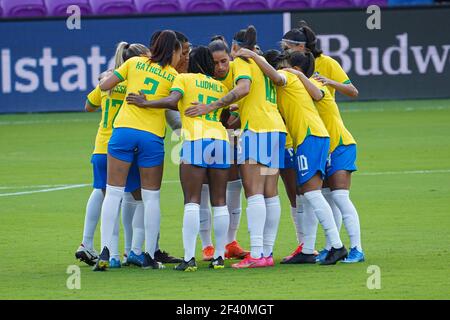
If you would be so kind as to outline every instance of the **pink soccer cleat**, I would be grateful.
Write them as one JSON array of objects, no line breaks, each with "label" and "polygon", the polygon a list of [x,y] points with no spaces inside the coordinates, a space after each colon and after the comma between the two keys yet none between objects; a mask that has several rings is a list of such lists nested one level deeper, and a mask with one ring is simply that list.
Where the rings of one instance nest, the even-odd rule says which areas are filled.
[{"label": "pink soccer cleat", "polygon": [[265,258],[266,262],[266,266],[269,267],[273,267],[274,265],[274,261],[272,253],[270,256],[266,257]]},{"label": "pink soccer cleat", "polygon": [[263,257],[259,258],[253,258],[249,255],[244,259],[242,260],[238,263],[232,264],[232,268],[236,269],[247,268],[254,268],[267,267],[267,263],[266,258]]}]

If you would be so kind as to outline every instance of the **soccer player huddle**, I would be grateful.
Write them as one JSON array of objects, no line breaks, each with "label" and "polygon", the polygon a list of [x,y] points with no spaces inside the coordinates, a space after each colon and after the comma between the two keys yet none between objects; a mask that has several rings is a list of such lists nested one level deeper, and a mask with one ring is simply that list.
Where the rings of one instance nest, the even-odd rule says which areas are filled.
[{"label": "soccer player huddle", "polygon": [[[282,259],[281,264],[313,264],[332,265],[338,262],[353,263],[364,261],[358,214],[349,196],[352,172],[356,170],[356,142],[344,125],[335,100],[335,91],[354,98],[358,92],[338,62],[322,53],[316,46],[316,35],[303,20],[298,27],[286,32],[281,41],[282,52],[275,50],[261,51],[257,44],[257,31],[252,25],[235,33],[230,47],[223,36],[215,36],[208,45],[192,48],[186,36],[173,30],[157,31],[152,35],[149,46],[121,42],[116,49],[115,68],[100,75],[99,85],[88,95],[85,108],[89,111],[103,110],[91,161],[94,174],[93,191],[87,203],[83,240],[75,256],[100,271],[132,264],[147,269],[159,269],[172,262],[179,271],[197,271],[195,252],[197,236],[201,238],[203,260],[209,261],[212,269],[224,269],[224,259],[238,259],[231,268],[274,267],[273,251],[282,210],[278,193],[278,180],[281,175],[291,206],[291,214],[296,230],[298,246],[290,255]],[[184,198],[183,235],[184,256],[179,260],[159,248],[160,226],[160,189],[162,184],[166,122],[179,133],[182,140],[179,171]],[[241,188],[247,199],[246,213],[250,238],[250,251],[243,250],[236,239],[241,217]],[[326,245],[320,252],[315,251],[316,236],[319,222],[325,231]],[[97,254],[93,244],[94,232],[101,217],[101,253]],[[119,254],[120,211],[124,230],[125,250],[122,263]],[[339,232],[343,222],[350,239],[350,251],[343,245]],[[212,217],[214,221],[214,245],[211,237]]]}]

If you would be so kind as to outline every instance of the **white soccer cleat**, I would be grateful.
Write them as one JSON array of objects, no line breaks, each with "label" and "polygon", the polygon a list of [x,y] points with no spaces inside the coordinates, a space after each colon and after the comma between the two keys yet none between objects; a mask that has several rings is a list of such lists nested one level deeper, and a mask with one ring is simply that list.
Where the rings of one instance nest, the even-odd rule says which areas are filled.
[{"label": "white soccer cleat", "polygon": [[98,254],[95,249],[90,249],[86,248],[82,243],[79,248],[77,250],[75,254],[76,259],[80,260],[80,261],[84,262],[90,266],[94,266],[98,259]]}]

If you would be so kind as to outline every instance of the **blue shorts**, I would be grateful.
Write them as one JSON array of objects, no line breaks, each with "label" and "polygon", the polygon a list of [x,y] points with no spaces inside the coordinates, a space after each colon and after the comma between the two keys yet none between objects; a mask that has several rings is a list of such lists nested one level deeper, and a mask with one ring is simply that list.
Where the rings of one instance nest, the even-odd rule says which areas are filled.
[{"label": "blue shorts", "polygon": [[352,144],[350,145],[346,145],[338,146],[329,156],[327,160],[326,171],[326,176],[327,178],[333,175],[336,171],[340,170],[344,170],[352,172],[357,170],[356,163],[355,165],[356,159],[356,144]]},{"label": "blue shorts", "polygon": [[180,161],[183,163],[205,168],[224,169],[230,168],[230,145],[228,141],[213,139],[201,139],[197,140],[184,142],[180,154]]},{"label": "blue shorts", "polygon": [[327,159],[330,143],[330,139],[327,137],[320,137],[309,135],[311,136],[306,137],[302,144],[300,144],[297,148],[295,160],[297,175],[297,185],[301,186],[307,182],[320,171],[322,175],[322,179],[324,179]]},{"label": "blue shorts", "polygon": [[294,169],[295,167],[295,162],[294,149],[292,148],[285,148],[284,165],[284,169]]},{"label": "blue shorts", "polygon": [[115,158],[129,163],[133,162],[135,155],[138,167],[148,168],[162,165],[164,161],[164,139],[156,135],[149,132],[130,128],[121,128],[123,127],[114,129],[108,145],[108,153]]},{"label": "blue shorts", "polygon": [[257,133],[250,130],[246,130],[240,135],[238,143],[238,164],[241,164],[250,159],[270,168],[284,168],[284,157],[286,137],[286,133],[280,132],[271,132]]},{"label": "blue shorts", "polygon": [[[91,162],[93,166],[93,175],[94,179],[93,184],[93,188],[98,189],[106,189],[107,179],[107,154],[93,154],[91,158]],[[133,192],[141,187],[139,169],[136,164],[136,161],[133,161],[128,175],[125,188],[125,192]]]}]

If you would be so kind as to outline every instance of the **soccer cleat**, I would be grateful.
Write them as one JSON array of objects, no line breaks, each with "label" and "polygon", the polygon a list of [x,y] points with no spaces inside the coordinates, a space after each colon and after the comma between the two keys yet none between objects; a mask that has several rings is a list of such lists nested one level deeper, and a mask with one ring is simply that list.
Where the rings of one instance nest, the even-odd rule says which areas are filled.
[{"label": "soccer cleat", "polygon": [[109,268],[113,269],[114,268],[121,268],[121,263],[119,259],[111,258],[109,262]]},{"label": "soccer cleat", "polygon": [[189,272],[193,272],[197,270],[197,266],[195,260],[195,258],[193,257],[187,262],[183,260],[180,264],[174,267],[174,270],[181,271]]},{"label": "soccer cleat", "polygon": [[106,271],[109,266],[109,260],[110,256],[109,249],[105,246],[102,251],[94,267],[93,266],[93,271]]},{"label": "soccer cleat", "polygon": [[130,266],[130,263],[128,261],[128,255],[126,254],[123,255],[122,266]]},{"label": "soccer cleat", "polygon": [[206,247],[202,250],[202,260],[205,261],[210,261],[214,259],[214,256],[215,250],[214,246],[211,245]]},{"label": "soccer cleat", "polygon": [[232,268],[237,269],[250,268],[254,268],[267,267],[266,259],[262,256],[259,258],[254,258],[249,255],[247,257],[242,260],[238,263],[232,264]]},{"label": "soccer cleat", "polygon": [[247,257],[250,253],[250,252],[243,249],[236,240],[226,245],[225,250],[225,258],[228,259],[243,259]]},{"label": "soccer cleat", "polygon": [[162,263],[170,263],[168,264],[175,263],[181,263],[182,261],[182,259],[171,256],[166,252],[158,249],[155,253],[154,256],[156,261]]},{"label": "soccer cleat", "polygon": [[127,258],[127,262],[129,265],[133,265],[137,266],[142,267],[144,260],[144,253],[142,253],[139,255],[135,254],[134,251],[131,250]]},{"label": "soccer cleat", "polygon": [[347,264],[353,263],[364,262],[365,260],[365,256],[363,252],[358,250],[355,246],[354,248],[351,248],[349,253],[347,257],[343,261],[342,259],[342,263],[349,263]]},{"label": "soccer cleat", "polygon": [[95,265],[98,259],[98,254],[94,249],[90,249],[86,248],[82,243],[79,248],[77,250],[75,254],[76,259],[77,259],[91,266]]},{"label": "soccer cleat", "polygon": [[220,256],[217,258],[212,260],[209,266],[209,268],[216,269],[223,269],[224,267],[224,259]]},{"label": "soccer cleat", "polygon": [[324,248],[325,249],[322,249],[316,257],[316,262],[320,263],[320,262],[324,261],[329,251],[330,250],[328,250]]},{"label": "soccer cleat", "polygon": [[266,266],[271,267],[275,266],[274,265],[274,263],[273,254],[269,254],[271,255],[267,257],[265,257],[266,261]]},{"label": "soccer cleat", "polygon": [[291,254],[287,256],[282,259],[281,263],[284,263],[289,260],[295,255],[302,252],[303,247],[303,243],[299,245],[298,246]]},{"label": "soccer cleat", "polygon": [[302,252],[297,252],[299,253],[294,254],[291,259],[282,261],[281,264],[315,264],[316,262],[316,258],[314,254],[306,254]]},{"label": "soccer cleat", "polygon": [[144,252],[144,257],[142,265],[142,269],[164,269],[165,267],[162,263],[158,262],[149,255],[150,254],[146,252],[145,254]]},{"label": "soccer cleat", "polygon": [[344,245],[341,248],[337,249],[333,247],[331,249],[324,260],[319,263],[322,265],[333,265],[337,263],[337,262],[346,258],[348,254],[347,250]]}]

